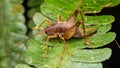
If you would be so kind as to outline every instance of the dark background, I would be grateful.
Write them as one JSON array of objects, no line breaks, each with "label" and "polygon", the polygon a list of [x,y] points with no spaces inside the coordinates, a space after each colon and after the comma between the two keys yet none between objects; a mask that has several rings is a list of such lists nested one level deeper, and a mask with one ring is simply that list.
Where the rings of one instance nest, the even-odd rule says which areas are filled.
[{"label": "dark background", "polygon": [[[120,45],[120,5],[118,5],[114,7],[103,8],[101,12],[99,13],[94,14],[97,15],[113,15],[115,18],[115,20],[112,24],[112,29],[109,31],[114,32],[117,34],[116,40]],[[113,42],[105,46],[106,47],[108,47],[112,49],[112,56],[107,60],[103,62],[103,68],[120,68],[120,49],[116,44],[114,40]],[[27,6],[27,0],[25,0],[23,4],[25,8],[26,12],[24,14],[26,18],[26,22],[27,30],[28,30],[26,34],[29,34],[30,30],[30,29],[27,24],[28,24],[28,19],[30,18],[27,17],[27,13],[30,8],[30,7]],[[95,15],[93,14],[87,14],[90,15]],[[39,8],[39,5],[38,6]]]},{"label": "dark background", "polygon": [[[104,15],[113,15],[115,18],[115,20],[112,24],[112,29],[109,31],[115,32],[117,35],[116,40],[120,45],[120,5],[118,5],[114,7],[104,8],[103,9],[99,14]],[[120,68],[120,47],[119,49],[115,42],[114,40],[113,42],[107,45],[108,48],[109,46],[112,50],[112,55],[109,60],[104,61],[103,64],[104,68]]]},{"label": "dark background", "polygon": [[[117,35],[115,40],[120,44],[120,3],[119,5],[112,7],[103,8],[101,11],[102,12],[91,14],[85,14],[89,16],[100,15],[110,15],[114,16],[115,20],[112,24],[112,29],[109,31],[117,33],[115,34]],[[120,49],[115,42],[114,40],[113,42],[112,42],[109,44],[103,47],[108,47],[112,49],[112,56],[107,60],[103,62],[103,68],[120,68]]]},{"label": "dark background", "polygon": [[[118,5],[114,7],[110,7],[104,8],[100,11],[102,12],[91,14],[85,14],[89,16],[100,15],[110,15],[114,16],[115,20],[112,24],[112,29],[109,31],[114,32],[117,34],[117,35],[115,40],[120,44],[120,5]],[[110,44],[109,44],[103,47],[108,47],[112,49],[112,56],[107,60],[103,62],[103,68],[119,68],[120,66],[120,49],[115,42],[116,41],[111,42]]]}]

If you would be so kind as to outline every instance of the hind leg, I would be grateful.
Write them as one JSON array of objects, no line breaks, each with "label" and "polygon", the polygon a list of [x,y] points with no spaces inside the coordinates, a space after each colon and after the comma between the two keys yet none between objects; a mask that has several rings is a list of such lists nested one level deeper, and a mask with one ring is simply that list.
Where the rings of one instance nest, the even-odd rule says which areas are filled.
[{"label": "hind leg", "polygon": [[89,45],[93,48],[94,48],[93,44],[87,40],[87,37],[93,36],[97,31],[98,30],[95,31],[85,35],[83,35],[84,41],[85,44]]}]

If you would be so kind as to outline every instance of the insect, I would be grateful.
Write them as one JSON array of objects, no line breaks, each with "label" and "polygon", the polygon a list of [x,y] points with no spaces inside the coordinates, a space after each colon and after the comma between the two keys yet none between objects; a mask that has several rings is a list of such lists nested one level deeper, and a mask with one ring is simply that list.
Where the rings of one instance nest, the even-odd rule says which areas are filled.
[{"label": "insect", "polygon": [[[95,34],[96,33],[96,29],[95,31],[88,34],[85,34],[84,20],[79,20],[75,23],[76,19],[78,14],[80,13],[82,18],[83,19],[82,14],[80,10],[81,9],[76,9],[72,15],[66,20],[65,21],[61,20],[61,16],[59,15],[57,16],[57,20],[54,22],[50,21],[52,20],[46,19],[40,24],[34,28],[34,30],[38,30],[42,25],[43,24],[47,21],[48,24],[49,22],[49,25],[44,28],[43,31],[46,35],[47,37],[46,45],[45,46],[46,50],[43,56],[45,59],[48,52],[48,47],[49,39],[54,38],[61,38],[59,39],[63,40],[64,44],[64,47],[63,52],[67,50],[68,49],[67,45],[66,40],[68,40],[74,37],[77,38],[84,38],[84,40],[85,38],[84,43],[90,45],[90,44],[86,39],[86,38]],[[80,29],[79,26],[81,23],[83,25],[83,29]],[[59,65],[61,61],[60,59],[58,66]],[[58,68],[60,66],[56,67]]]},{"label": "insect", "polygon": [[[61,18],[59,14],[57,17],[57,21],[53,22],[51,22],[51,21],[47,19],[45,20],[40,24],[33,29],[35,30],[39,29],[42,24],[45,23],[46,20],[49,24],[44,30],[44,31],[47,36],[46,47],[46,52],[48,49],[48,43],[49,39],[53,38],[57,38],[58,37],[64,41],[65,45],[65,50],[67,46],[66,45],[65,39],[66,40],[68,40],[72,38],[72,37],[79,38],[85,38],[93,35],[97,32],[95,31],[91,33],[86,35],[84,29],[85,31],[85,27],[83,30],[79,28],[80,23],[81,24],[84,24],[84,21],[82,20],[78,20],[77,23],[75,23],[77,15],[78,15],[79,12],[80,14],[80,10],[78,9],[76,9],[74,13],[66,20],[65,21],[61,21]],[[86,44],[89,42],[85,41]],[[44,53],[47,54],[47,53],[48,52]]]}]

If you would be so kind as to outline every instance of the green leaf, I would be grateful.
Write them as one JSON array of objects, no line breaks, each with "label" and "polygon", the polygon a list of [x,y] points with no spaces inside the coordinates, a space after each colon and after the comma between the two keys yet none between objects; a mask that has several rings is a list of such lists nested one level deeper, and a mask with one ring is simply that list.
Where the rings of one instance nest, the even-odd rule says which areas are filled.
[{"label": "green leaf", "polygon": [[[67,0],[66,1],[62,0],[57,1],[57,0],[54,1],[50,0],[45,0],[45,2],[39,7],[43,10],[40,11],[45,15],[49,16],[51,18],[55,19],[57,14],[59,14],[63,16],[63,18],[69,17],[70,13],[71,15],[72,13],[77,7],[78,5],[79,7],[78,2],[81,0],[73,0],[75,1],[71,0],[67,1]],[[118,5],[120,2],[119,0],[114,1],[116,0],[83,0],[82,6],[83,5],[81,9],[86,13],[95,13],[100,12],[103,7],[108,7]],[[57,7],[56,5],[57,3]]]},{"label": "green leaf", "polygon": [[105,7],[115,6],[116,5],[120,4],[120,1],[119,0],[113,1],[115,0],[83,0],[83,6],[84,4],[83,9],[84,10],[88,13],[93,13],[100,12],[101,9]]},{"label": "green leaf", "polygon": [[86,16],[85,20],[85,24],[88,25],[92,24],[93,25],[97,25],[102,26],[112,24],[110,23],[114,22],[114,17],[111,15],[103,15],[99,16]]},{"label": "green leaf", "polygon": [[[89,43],[91,43],[94,48],[101,47],[111,42],[115,39],[116,35],[115,33],[111,32],[101,35],[97,35],[97,34],[92,37],[91,37],[87,39]],[[79,48],[80,48],[80,49],[88,47],[91,48],[91,46],[87,45],[85,45],[83,40],[85,39],[70,39],[68,42],[70,48],[76,48],[74,47]]]},{"label": "green leaf", "polygon": [[116,36],[116,34],[112,32],[107,32],[109,33],[106,33],[102,35],[97,36],[97,35],[93,37],[92,37],[88,40],[92,43],[94,47],[100,47],[104,45],[108,44],[114,40]]},{"label": "green leaf", "polygon": [[112,7],[120,4],[120,0],[115,0],[117,1],[112,0],[112,6],[111,4]]},{"label": "green leaf", "polygon": [[32,17],[33,19],[33,17],[36,12],[40,12],[39,7],[44,1],[45,0],[30,0],[26,1],[27,5],[26,6],[30,9],[27,9],[26,13],[27,11],[27,16],[28,20],[27,18],[27,24],[29,29],[29,33],[27,34],[32,35],[32,31],[31,33],[33,27],[34,29],[35,26],[35,22],[34,24]]},{"label": "green leaf", "polygon": [[38,25],[42,22],[40,21],[43,21],[45,20],[45,17],[41,14],[37,12],[37,14],[36,12],[34,16],[33,17],[34,22],[37,26]]},{"label": "green leaf", "polygon": [[[0,0],[0,11],[1,9],[0,14],[0,34],[1,32],[0,37],[0,62],[1,60],[0,64],[0,68],[14,68],[15,64],[16,66],[16,62],[18,59],[18,55],[19,55],[21,54],[17,51],[13,51],[14,47],[16,47],[17,44],[27,38],[25,34],[26,32],[26,27],[24,23],[25,23],[25,19],[23,15],[24,11],[24,7],[21,5],[23,1],[24,0]],[[19,47],[18,49],[20,50]]]},{"label": "green leaf", "polygon": [[[71,65],[72,66],[67,68],[102,68],[102,64],[100,63],[86,63],[76,62],[72,62]],[[27,66],[28,65],[23,64],[19,64],[15,67],[18,68],[22,68],[20,67],[25,68],[32,68]]]},{"label": "green leaf", "polygon": [[[25,52],[24,53],[26,60],[27,63],[34,65],[37,67],[41,67],[44,68],[46,66],[54,68],[56,67],[56,63],[57,64],[62,53],[63,47],[63,46],[59,44],[60,45],[57,45],[58,43],[52,47],[50,49],[49,47],[49,52],[47,58],[49,59],[46,59],[42,58],[43,55],[45,51],[45,44],[41,43],[38,41],[34,39],[30,39],[32,40],[29,40],[28,44],[29,46],[28,50]],[[108,48],[100,49],[96,49],[86,50],[88,49],[84,50],[85,49],[81,50],[80,50],[76,48],[73,49],[75,50],[70,50],[70,47],[69,49],[73,55],[74,56],[69,55],[71,54],[65,53],[63,58],[64,58],[62,61],[61,67],[67,67],[65,68],[69,67],[67,68],[71,67],[71,65],[70,67],[71,63],[78,62],[84,62],[86,65],[86,61],[87,63],[90,62],[95,62],[92,64],[104,61],[110,57],[111,55],[111,50]],[[68,64],[65,64],[66,63]]]},{"label": "green leaf", "polygon": [[[65,41],[67,42],[68,50],[63,51],[65,45],[63,41],[57,38],[53,39],[50,39],[48,45],[49,45],[48,52],[47,56],[45,57],[48,59],[43,58],[43,54],[45,53],[46,49],[45,47],[46,43],[46,39],[47,39],[45,34],[42,34],[35,36],[35,38],[30,39],[27,41],[28,49],[24,52],[25,60],[28,64],[34,65],[35,67],[44,68],[55,68],[59,65],[59,61],[61,61],[60,66],[60,68],[68,68],[73,67],[73,68],[78,65],[82,68],[102,68],[101,62],[107,60],[111,55],[111,50],[108,48],[93,49],[96,48],[101,47],[111,42],[115,39],[116,35],[116,34],[112,32],[108,32],[111,28],[111,24],[114,20],[114,17],[109,15],[104,15],[102,16],[84,16],[85,23],[86,27],[86,29],[95,28],[97,31],[97,33],[92,36],[87,38],[87,40],[90,44],[94,45],[92,46],[86,45],[83,38],[73,38],[69,40]],[[41,23],[45,20],[46,17],[50,19],[52,20],[50,21],[55,21],[56,19],[57,14],[59,14],[61,15],[63,20],[66,20],[74,11],[77,7],[78,0],[73,1],[73,0],[66,1],[60,0],[53,0],[55,1],[49,0],[45,0],[45,1],[40,7],[41,13],[36,13],[33,18],[34,21],[36,25],[40,24]],[[109,4],[113,1],[106,1],[90,0],[92,1],[85,0],[83,3],[82,10],[84,10],[88,12],[97,12],[101,10],[104,6],[105,5]],[[48,24],[45,22],[40,28],[40,29],[44,29]],[[91,32],[93,32],[93,30],[85,32],[88,34]],[[83,48],[91,48],[91,50],[87,49],[86,50]],[[62,59],[63,57],[62,62],[60,59],[62,55],[63,56]],[[37,31],[33,31],[33,34],[37,33],[35,32]],[[81,15],[78,15],[78,20],[80,16]],[[81,26],[78,28],[82,28]],[[57,7],[56,5],[57,3]],[[85,4],[87,5],[84,5]],[[95,48],[92,48],[93,47]],[[83,62],[85,63],[82,63]]]},{"label": "green leaf", "polygon": [[75,62],[72,64],[73,66],[69,68],[102,68],[102,64],[100,63],[86,63]]},{"label": "green leaf", "polygon": [[17,68],[32,68],[27,65],[23,64],[18,64],[14,67]]},{"label": "green leaf", "polygon": [[28,7],[33,7],[40,6],[40,4],[41,4],[45,1],[43,0],[28,0],[27,3]]},{"label": "green leaf", "polygon": [[104,49],[98,49],[86,50],[88,49],[78,50],[74,51],[73,61],[80,62],[101,62],[106,60],[107,58],[108,60],[111,55],[111,49],[107,48],[102,48]]}]

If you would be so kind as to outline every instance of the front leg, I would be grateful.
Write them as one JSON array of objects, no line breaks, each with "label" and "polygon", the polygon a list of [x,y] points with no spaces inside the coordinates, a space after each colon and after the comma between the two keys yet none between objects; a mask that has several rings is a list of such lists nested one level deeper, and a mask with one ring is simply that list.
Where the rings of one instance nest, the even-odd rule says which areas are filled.
[{"label": "front leg", "polygon": [[61,21],[61,17],[58,13],[57,18],[57,22]]},{"label": "front leg", "polygon": [[66,51],[72,56],[74,55],[68,50],[68,46],[66,42],[64,37],[61,36],[63,35],[59,35],[59,37],[62,41],[63,39],[64,45],[64,49],[63,47],[62,53],[58,62],[57,67],[58,68],[59,68],[61,64],[64,57],[65,50]]},{"label": "front leg", "polygon": [[53,38],[57,38],[57,35],[56,34],[52,36],[47,36],[47,38],[45,48],[45,53],[43,54],[43,58],[46,58],[46,56],[48,52],[48,45],[49,39]]}]

